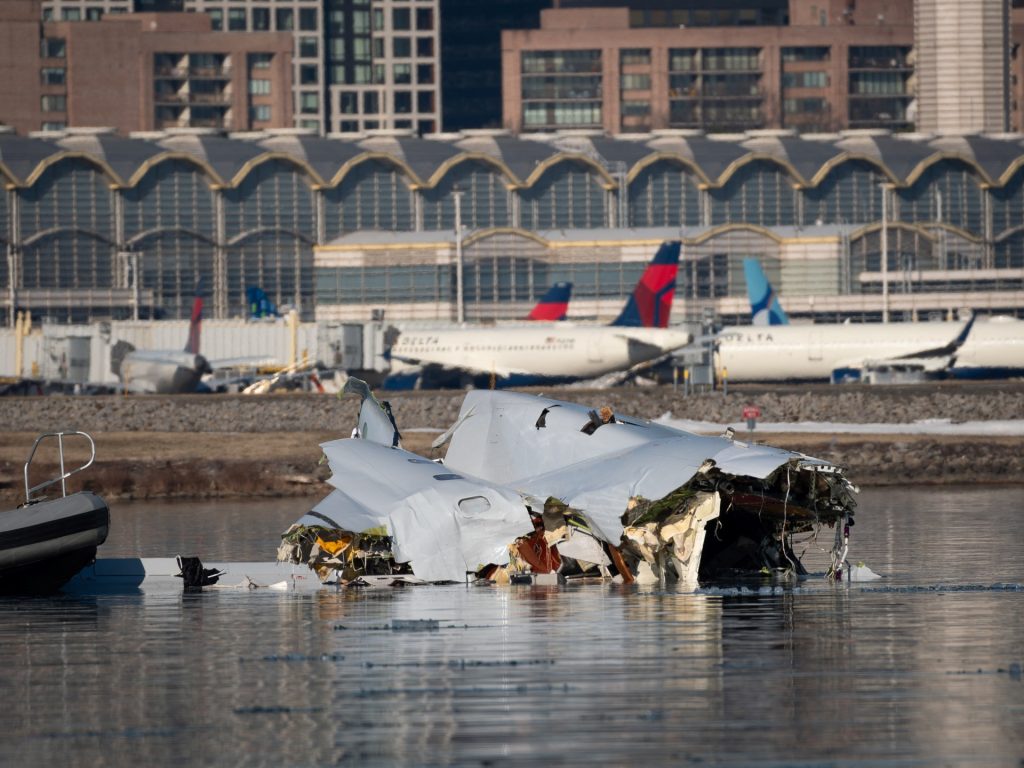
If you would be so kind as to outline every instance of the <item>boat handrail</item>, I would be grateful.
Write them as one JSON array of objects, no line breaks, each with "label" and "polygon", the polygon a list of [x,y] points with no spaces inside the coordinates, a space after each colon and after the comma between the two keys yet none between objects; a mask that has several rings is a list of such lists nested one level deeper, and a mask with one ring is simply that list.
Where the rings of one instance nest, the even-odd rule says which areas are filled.
[{"label": "boat handrail", "polygon": [[[91,436],[84,432],[76,430],[43,433],[37,437],[24,466],[25,504],[31,504],[33,500],[33,494],[58,482],[61,484],[62,496],[67,496],[66,481],[70,476],[86,469],[93,464],[95,457],[95,444]],[[61,475],[29,488],[29,468],[38,447],[43,440],[52,437],[57,437],[60,467]],[[64,456],[64,436],[82,436],[88,441],[90,448],[90,458],[83,465],[69,471],[65,469]]]}]

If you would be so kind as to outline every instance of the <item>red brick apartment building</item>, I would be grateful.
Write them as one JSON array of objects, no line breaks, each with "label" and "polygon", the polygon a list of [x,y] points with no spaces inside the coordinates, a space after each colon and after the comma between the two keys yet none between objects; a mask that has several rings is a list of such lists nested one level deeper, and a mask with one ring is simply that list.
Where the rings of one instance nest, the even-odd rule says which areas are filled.
[{"label": "red brick apartment building", "polygon": [[84,126],[111,126],[121,133],[181,127],[204,127],[235,131],[284,127],[292,125],[291,70],[292,35],[285,33],[240,33],[212,31],[209,15],[180,13],[143,13],[105,16],[101,21],[41,21],[40,0],[5,0],[0,3],[0,121],[21,133]]}]

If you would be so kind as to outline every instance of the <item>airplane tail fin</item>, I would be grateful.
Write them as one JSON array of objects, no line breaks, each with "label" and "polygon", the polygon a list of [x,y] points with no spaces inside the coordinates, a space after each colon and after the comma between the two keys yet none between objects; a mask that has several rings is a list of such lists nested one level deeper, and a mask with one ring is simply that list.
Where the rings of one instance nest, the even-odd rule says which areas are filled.
[{"label": "airplane tail fin", "polygon": [[200,354],[200,339],[203,301],[200,282],[197,281],[189,328],[188,340],[184,351],[193,354]]},{"label": "airplane tail fin", "polygon": [[532,310],[527,317],[528,320],[545,321],[557,321],[566,319],[568,304],[571,296],[572,282],[556,282],[548,290]]},{"label": "airplane tail fin", "polygon": [[610,324],[614,326],[650,327],[667,327],[676,285],[676,278],[681,247],[681,241],[667,241],[662,243],[653,259],[648,265],[619,316]]},{"label": "airplane tail fin", "polygon": [[760,326],[771,325],[785,325],[789,323],[788,317],[782,307],[758,260],[753,258],[745,258],[743,261],[745,277],[752,316],[752,324]]}]

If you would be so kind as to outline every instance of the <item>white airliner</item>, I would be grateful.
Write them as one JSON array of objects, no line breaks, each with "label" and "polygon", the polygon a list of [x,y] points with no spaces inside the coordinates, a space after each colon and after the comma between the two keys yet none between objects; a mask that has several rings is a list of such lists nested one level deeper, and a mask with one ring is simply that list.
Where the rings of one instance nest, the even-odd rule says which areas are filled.
[{"label": "white airliner", "polygon": [[1024,321],[1001,317],[963,321],[878,323],[796,324],[725,327],[716,337],[715,368],[731,381],[825,380],[844,381],[862,379],[866,372],[887,369],[915,371],[923,378],[999,378],[1024,375]]},{"label": "white airliner", "polygon": [[651,361],[688,344],[693,337],[688,332],[667,328],[679,259],[680,242],[664,242],[642,276],[621,315],[610,326],[584,326],[567,322],[549,323],[533,322],[522,326],[458,328],[403,332],[389,350],[393,372],[384,380],[383,389],[427,388],[441,386],[488,386],[492,379],[495,386],[522,386],[568,382],[596,377]]},{"label": "white airliner", "polygon": [[202,377],[216,370],[231,368],[243,365],[270,364],[272,359],[250,357],[210,361],[200,353],[200,341],[203,301],[197,284],[190,322],[187,342],[183,350],[168,350],[137,349],[126,341],[118,341],[111,350],[111,370],[119,377],[122,388],[128,392],[144,394],[172,394],[193,393],[199,391]]}]

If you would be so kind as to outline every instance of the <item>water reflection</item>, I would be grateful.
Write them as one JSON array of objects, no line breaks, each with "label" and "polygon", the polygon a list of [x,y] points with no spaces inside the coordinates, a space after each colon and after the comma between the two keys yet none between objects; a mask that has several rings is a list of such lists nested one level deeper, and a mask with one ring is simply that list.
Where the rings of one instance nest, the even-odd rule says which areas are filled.
[{"label": "water reflection", "polygon": [[[102,764],[128,749],[134,763],[154,765],[221,764],[321,765],[357,761],[373,765],[671,763],[712,759],[720,763],[933,765],[950,764],[1017,765],[1024,755],[1024,683],[1008,671],[1023,659],[1024,591],[934,591],[933,587],[1024,581],[1024,489],[932,491],[864,493],[851,552],[888,578],[864,587],[834,587],[816,579],[774,595],[700,593],[599,584],[573,584],[560,588],[463,586],[297,593],[219,592],[0,601],[0,684],[11,706],[0,740],[0,760],[12,764]],[[106,555],[194,553],[209,559],[262,560],[273,556],[278,536],[306,505],[287,500],[221,506],[117,508]]]}]

